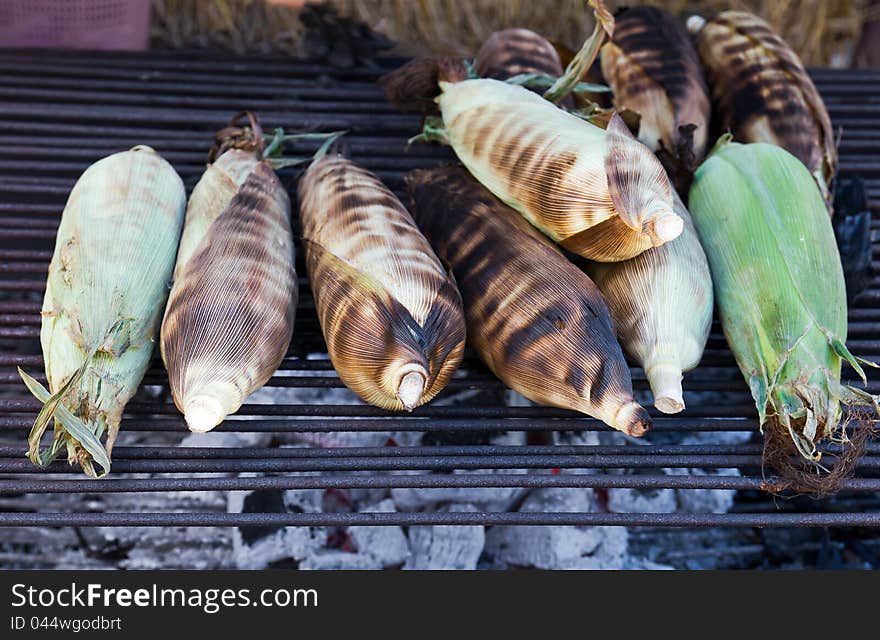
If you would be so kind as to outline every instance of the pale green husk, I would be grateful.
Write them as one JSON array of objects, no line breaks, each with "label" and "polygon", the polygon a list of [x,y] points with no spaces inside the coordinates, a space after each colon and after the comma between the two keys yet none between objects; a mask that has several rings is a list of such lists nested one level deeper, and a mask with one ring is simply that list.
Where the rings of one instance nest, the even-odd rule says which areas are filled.
[{"label": "pale green husk", "polygon": [[844,345],[847,333],[847,307],[843,274],[831,224],[821,195],[809,171],[793,156],[775,145],[730,143],[726,136],[697,171],[690,193],[689,208],[709,261],[724,332],[756,403],[762,428],[784,429],[804,458],[819,460],[816,444],[824,438],[840,436],[841,402],[877,405],[877,398],[840,383],[842,363],[845,359],[864,380],[861,362]]},{"label": "pale green husk", "polygon": [[[142,146],[101,159],[86,170],[73,188],[60,223],[42,310],[41,339],[49,391],[20,369],[25,385],[44,404],[30,433],[28,458],[40,466],[47,465],[66,448],[69,462],[81,464],[87,475],[104,475],[110,470],[110,455],[125,404],[133,396],[150,363],[156,335],[161,318],[180,237],[186,199],[183,183],[172,167],[150,148]],[[51,419],[55,419],[54,440],[47,451],[40,451],[40,441]],[[99,441],[106,431],[106,446]]]}]

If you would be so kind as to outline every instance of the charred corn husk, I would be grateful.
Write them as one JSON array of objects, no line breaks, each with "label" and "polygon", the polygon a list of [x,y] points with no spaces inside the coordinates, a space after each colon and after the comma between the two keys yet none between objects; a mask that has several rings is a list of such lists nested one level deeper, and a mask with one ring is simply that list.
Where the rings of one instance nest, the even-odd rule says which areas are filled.
[{"label": "charred corn husk", "polygon": [[[181,233],[186,199],[183,183],[172,167],[149,147],[140,146],[102,159],[89,167],[75,184],[62,214],[42,308],[41,341],[49,390],[20,370],[26,385],[43,404],[30,435],[28,456],[35,464],[46,465],[66,449],[70,464],[79,463],[88,475],[106,475],[124,407],[135,392],[149,365]],[[55,421],[54,439],[48,451],[40,451],[40,440],[52,417]],[[99,441],[105,432],[107,436],[105,447]]]},{"label": "charred corn husk", "polygon": [[490,193],[461,168],[450,167],[431,171],[415,171],[408,178],[408,188],[413,201],[414,216],[446,265],[450,266],[463,299],[470,342],[490,369],[511,388],[536,402],[579,411],[597,418],[619,430],[638,437],[652,425],[647,412],[633,398],[630,374],[614,332],[606,303],[592,281],[564,257],[556,247]]},{"label": "charred corn husk", "polygon": [[193,189],[188,205],[174,272],[175,281],[181,276],[183,268],[195,252],[206,236],[208,229],[217,217],[226,210],[232,200],[255,169],[259,160],[253,151],[230,149],[219,157],[216,161],[208,165],[203,175]]},{"label": "charred corn husk", "polygon": [[475,72],[482,78],[490,78],[498,80],[505,80],[520,74],[540,73],[555,77],[562,76],[563,69],[556,51],[552,44],[540,35],[528,29],[512,28],[495,32],[483,43],[474,60]]},{"label": "charred corn husk", "polygon": [[874,404],[878,401],[863,391],[841,384],[841,365],[846,359],[864,379],[860,363],[846,348],[847,308],[843,275],[831,225],[820,193],[805,166],[782,148],[765,143],[743,144],[722,141],[696,172],[689,200],[690,211],[708,257],[723,328],[736,360],[752,391],[764,434],[791,441],[803,457],[818,461],[817,442],[840,434],[841,399],[850,404]]},{"label": "charred corn husk", "polygon": [[[468,170],[486,187],[544,233],[570,251],[598,261],[620,261],[679,236],[684,222],[673,212],[670,182],[660,163],[646,147],[634,139],[622,119],[613,116],[606,130],[563,111],[528,90],[492,79],[465,80],[462,67],[449,64],[439,70],[441,94],[438,99],[443,121],[441,129],[429,124],[424,137],[449,143]],[[386,82],[386,88],[407,84],[408,73],[418,71],[405,67]]]},{"label": "charred corn husk", "polygon": [[700,61],[686,29],[674,15],[659,7],[639,6],[625,9],[615,15],[615,28],[612,40],[601,47],[601,64],[604,77],[613,91],[614,105],[619,110],[628,109],[640,115],[638,139],[656,152],[670,175],[682,177],[675,185],[681,188],[705,154],[710,113],[710,100]]},{"label": "charred corn husk", "polygon": [[[474,69],[479,77],[505,81],[520,75],[541,74],[553,79],[562,76],[563,70],[558,53],[552,44],[540,35],[528,29],[512,28],[495,32],[483,43],[474,60]],[[568,108],[572,108],[575,101],[568,95],[561,104]]]},{"label": "charred corn husk", "polygon": [[654,396],[654,407],[665,413],[677,413],[684,409],[682,390],[682,373],[696,367],[702,356],[712,322],[713,306],[712,282],[706,257],[690,217],[677,193],[673,192],[676,213],[685,221],[682,235],[663,246],[647,250],[635,258],[617,263],[590,263],[587,271],[606,299],[622,346],[627,353],[644,368]]},{"label": "charred corn husk", "polygon": [[300,216],[306,263],[320,321],[330,357],[342,381],[364,400],[385,409],[409,410],[427,402],[443,389],[462,359],[465,337],[465,324],[458,291],[403,204],[374,175],[336,154],[314,161],[299,183]]},{"label": "charred corn husk", "polygon": [[443,83],[439,100],[447,138],[461,161],[483,185],[565,249],[598,261],[617,261],[630,258],[649,248],[670,241],[681,233],[683,222],[673,211],[670,183],[661,165],[645,146],[634,139],[621,119],[614,117],[605,130],[565,112],[526,90],[491,80],[470,80],[456,83]]},{"label": "charred corn husk", "polygon": [[830,118],[822,100],[798,56],[763,20],[747,12],[725,11],[708,21],[698,16],[688,19],[688,27],[696,36],[697,48],[704,67],[723,130],[729,130],[740,142],[766,142],[781,146],[802,161],[814,176],[826,201],[830,206],[830,197],[827,186],[836,172],[837,154]]},{"label": "charred corn husk", "polygon": [[194,189],[187,207],[183,236],[175,270],[175,277],[162,326],[161,347],[174,402],[184,415],[190,430],[201,433],[211,430],[228,415],[237,411],[247,397],[267,382],[283,360],[292,336],[297,298],[297,288],[290,217],[290,202],[268,159],[262,159],[260,145],[249,150],[230,148],[209,166]]}]

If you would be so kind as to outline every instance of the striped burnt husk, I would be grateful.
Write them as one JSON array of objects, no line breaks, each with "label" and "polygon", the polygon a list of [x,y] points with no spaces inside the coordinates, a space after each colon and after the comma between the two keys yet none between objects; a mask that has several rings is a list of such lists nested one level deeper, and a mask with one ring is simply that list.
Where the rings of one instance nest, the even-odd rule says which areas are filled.
[{"label": "striped burnt husk", "polygon": [[541,73],[556,77],[561,76],[563,69],[556,50],[550,42],[533,31],[521,28],[512,28],[495,32],[483,43],[474,60],[475,69],[479,77],[505,80],[520,74]]},{"label": "striped burnt husk", "polygon": [[830,197],[827,186],[837,170],[837,153],[830,118],[820,96],[797,54],[763,20],[747,12],[725,11],[708,21],[696,16],[688,20],[688,28],[695,34],[698,51],[708,78],[713,100],[723,129],[731,132],[736,140],[743,142],[767,142],[784,148],[804,163],[817,181],[830,211]]},{"label": "striped burnt husk", "polygon": [[409,410],[430,400],[445,386],[462,359],[465,337],[465,324],[458,291],[406,209],[376,176],[336,154],[315,161],[299,182],[300,220],[307,267],[322,330],[332,362],[344,383],[367,402],[386,409]]},{"label": "striped burnt husk", "polygon": [[448,140],[465,167],[487,188],[559,244],[582,256],[600,261],[616,261],[630,258],[678,236],[684,223],[673,212],[670,182],[659,162],[645,147],[633,138],[620,118],[615,115],[605,130],[557,108],[531,92],[491,79],[441,83],[443,92],[438,99]]},{"label": "striped burnt husk", "polygon": [[613,427],[634,436],[642,435],[652,424],[647,412],[633,400],[630,374],[615,336],[607,305],[595,285],[550,242],[470,176],[463,168],[450,167],[428,171],[414,171],[406,178],[416,220],[441,258],[451,269],[464,301],[470,342],[488,367],[507,385],[535,402],[579,411],[602,420]]},{"label": "striped burnt husk", "polygon": [[[281,363],[292,337],[297,297],[297,285],[290,218],[290,200],[268,161],[256,161],[227,204],[196,187],[187,210],[187,224],[202,224],[205,218],[211,219],[191,255],[179,257],[174,283],[162,326],[162,353],[175,403],[184,414],[190,429],[197,432],[208,431],[238,409],[250,393],[265,384]],[[242,153],[233,149],[225,153],[212,167],[221,168],[227,155]],[[212,183],[214,173],[209,170],[203,179]],[[234,166],[242,167],[241,158],[234,158]]]},{"label": "striped burnt husk", "polygon": [[[601,47],[601,62],[603,75],[614,93],[614,106],[619,110],[628,109],[640,115],[638,138],[658,155],[669,173],[676,176],[690,174],[705,154],[710,114],[710,100],[700,61],[687,30],[674,15],[658,7],[640,6],[621,10],[615,16],[615,27],[612,40]],[[678,188],[687,186],[679,180]]]},{"label": "striped burnt husk", "polygon": [[181,276],[183,267],[198,248],[212,222],[226,210],[233,198],[260,162],[253,150],[230,149],[209,165],[193,190],[187,210],[186,221],[177,255],[175,270],[175,280]]},{"label": "striped burnt husk", "polygon": [[[474,68],[479,77],[505,81],[521,74],[542,74],[555,78],[562,76],[564,70],[555,47],[541,35],[530,30],[521,28],[512,28],[494,32],[483,44],[474,58]],[[570,95],[560,103],[567,108],[574,108],[574,102]]]}]

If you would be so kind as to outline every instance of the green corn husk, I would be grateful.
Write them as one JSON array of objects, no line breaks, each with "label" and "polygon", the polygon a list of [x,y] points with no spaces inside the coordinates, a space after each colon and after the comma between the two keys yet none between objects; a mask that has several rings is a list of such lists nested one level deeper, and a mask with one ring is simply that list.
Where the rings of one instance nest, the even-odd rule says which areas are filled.
[{"label": "green corn husk", "polygon": [[[66,449],[69,463],[78,463],[89,476],[105,475],[110,470],[110,457],[125,404],[133,396],[150,362],[180,238],[186,201],[183,183],[173,168],[150,147],[140,146],[102,159],[88,168],[74,186],[62,215],[42,309],[41,341],[49,390],[19,369],[26,386],[43,404],[30,433],[28,456],[35,465],[46,466]],[[51,419],[55,419],[54,440],[47,451],[40,451],[40,441]],[[106,431],[106,446],[99,441]]]},{"label": "green corn husk", "polygon": [[877,406],[877,398],[841,383],[842,361],[847,361],[864,380],[863,364],[871,364],[853,356],[844,344],[847,336],[847,306],[843,274],[831,224],[821,195],[808,169],[794,156],[779,147],[765,143],[733,144],[726,135],[696,173],[688,204],[710,264],[724,332],[754,398],[765,437],[793,445],[803,458],[818,463],[817,443],[827,438],[847,438],[841,427],[841,403]]}]

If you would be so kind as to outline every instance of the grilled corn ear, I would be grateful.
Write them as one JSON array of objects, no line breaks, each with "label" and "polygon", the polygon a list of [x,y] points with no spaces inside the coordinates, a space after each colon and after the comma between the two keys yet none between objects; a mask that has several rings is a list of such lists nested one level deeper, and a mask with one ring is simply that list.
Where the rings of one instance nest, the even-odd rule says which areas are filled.
[{"label": "grilled corn ear", "polygon": [[732,132],[736,140],[743,142],[765,142],[781,146],[802,161],[813,175],[830,209],[830,195],[827,187],[837,170],[837,153],[830,118],[819,94],[797,55],[764,21],[751,13],[736,11],[725,11],[708,21],[698,16],[688,19],[688,27],[696,36],[697,48],[708,78],[711,91],[723,129]]},{"label": "grilled corn ear", "polygon": [[844,345],[847,333],[847,307],[843,273],[832,229],[820,192],[800,160],[779,147],[765,143],[741,144],[722,141],[696,172],[689,200],[691,214],[710,263],[723,329],[739,366],[751,389],[765,436],[790,442],[807,460],[819,460],[816,443],[840,435],[841,403],[877,405],[877,398],[840,383],[842,362],[847,360],[864,379],[861,360],[854,357]]},{"label": "grilled corn ear", "polygon": [[631,258],[649,248],[670,241],[680,234],[684,223],[673,211],[670,181],[659,162],[646,147],[634,139],[623,121],[615,115],[605,130],[553,106],[529,91],[494,80],[468,80],[454,83],[441,83],[442,93],[438,100],[443,115],[446,137],[461,161],[482,184],[560,245],[577,254],[598,261],[617,261]]},{"label": "grilled corn ear", "polygon": [[654,396],[655,407],[665,413],[677,413],[684,409],[682,390],[682,372],[692,369],[699,363],[710,331],[713,311],[713,294],[711,277],[706,257],[690,217],[677,193],[673,192],[676,213],[685,221],[682,235],[663,246],[647,250],[635,258],[617,263],[591,263],[586,270],[606,299],[623,349],[644,368]]},{"label": "grilled corn ear", "polygon": [[628,109],[640,115],[638,139],[656,152],[670,175],[681,177],[675,186],[682,188],[705,153],[711,105],[701,65],[688,32],[675,16],[658,7],[640,6],[624,9],[615,15],[615,28],[612,40],[601,47],[601,63],[603,75],[613,91],[614,105],[618,110]]},{"label": "grilled corn ear", "polygon": [[210,165],[193,192],[187,210],[184,236],[175,273],[175,279],[162,326],[162,354],[168,373],[173,398],[192,432],[210,431],[228,415],[238,410],[248,395],[265,384],[283,360],[292,336],[297,297],[289,198],[267,160],[260,160],[255,153],[231,148]]},{"label": "grilled corn ear", "polygon": [[[556,50],[550,42],[540,35],[528,29],[513,28],[495,32],[483,43],[474,60],[474,68],[479,77],[504,81],[519,76],[537,74],[553,78],[562,76],[563,68]],[[574,108],[574,101],[571,96],[566,96],[561,103],[565,108]]]},{"label": "grilled corn ear", "polygon": [[563,69],[557,53],[552,44],[540,35],[531,30],[519,28],[512,28],[495,32],[483,43],[474,60],[475,71],[479,77],[500,80],[506,80],[517,75],[524,74],[539,73],[557,77],[562,75]]},{"label": "grilled corn ear", "polygon": [[[447,59],[436,69],[442,92],[438,99],[443,121],[440,129],[430,122],[423,137],[449,143],[467,169],[486,187],[544,233],[574,253],[599,261],[617,261],[631,258],[649,248],[670,241],[680,234],[684,223],[673,211],[670,182],[660,163],[646,147],[633,138],[625,123],[617,116],[611,117],[606,130],[559,109],[527,89],[491,79],[466,80],[466,71],[461,64]],[[387,96],[395,93],[394,87],[409,86],[408,75],[425,72],[414,67],[402,67],[386,84]]]},{"label": "grilled corn ear", "polygon": [[375,176],[339,155],[328,155],[314,162],[299,182],[300,215],[306,262],[320,322],[331,359],[342,381],[366,402],[388,409],[409,410],[430,400],[445,386],[462,359],[466,327],[458,291],[402,203]]},{"label": "grilled corn ear", "polygon": [[259,160],[253,151],[231,149],[224,153],[214,162],[208,165],[203,175],[193,189],[187,208],[184,226],[178,251],[174,274],[175,281],[181,278],[184,265],[188,262],[204,239],[210,226],[227,208],[232,200],[255,169]]},{"label": "grilled corn ear", "polygon": [[415,218],[446,265],[450,266],[463,298],[470,341],[484,362],[505,384],[535,402],[580,411],[633,436],[641,436],[652,424],[647,412],[633,399],[630,374],[615,336],[607,305],[592,281],[564,257],[555,246],[491,194],[460,167],[411,172],[407,180]]},{"label": "grilled corn ear", "polygon": [[[21,376],[32,393],[44,403],[30,435],[28,457],[37,465],[47,465],[66,448],[70,464],[79,463],[88,475],[104,475],[110,470],[110,457],[125,405],[134,394],[149,365],[181,233],[186,199],[183,183],[172,167],[149,147],[141,146],[103,158],[88,168],[73,187],[61,219],[42,308],[41,339],[49,391],[20,369]],[[55,438],[49,450],[41,453],[40,440],[51,419],[55,419]],[[108,437],[104,447],[99,442],[105,431]]]}]

